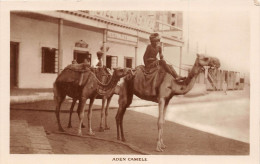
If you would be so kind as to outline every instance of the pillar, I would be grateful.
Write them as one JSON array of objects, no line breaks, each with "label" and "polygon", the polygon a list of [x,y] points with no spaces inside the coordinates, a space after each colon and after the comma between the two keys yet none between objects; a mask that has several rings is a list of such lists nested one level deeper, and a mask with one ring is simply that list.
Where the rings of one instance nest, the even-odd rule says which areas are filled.
[{"label": "pillar", "polygon": [[63,19],[59,19],[58,26],[58,74],[60,74],[62,70],[63,54],[63,47],[62,49],[63,41]]},{"label": "pillar", "polygon": [[138,51],[139,38],[138,33],[137,31],[137,42],[135,48],[135,68],[137,65]]},{"label": "pillar", "polygon": [[106,65],[106,61],[107,49],[107,29],[104,29],[103,38],[103,48],[104,52],[103,57],[103,65]]},{"label": "pillar", "polygon": [[180,47],[180,57],[179,70],[179,74],[181,77],[181,73],[182,61],[182,47]]}]

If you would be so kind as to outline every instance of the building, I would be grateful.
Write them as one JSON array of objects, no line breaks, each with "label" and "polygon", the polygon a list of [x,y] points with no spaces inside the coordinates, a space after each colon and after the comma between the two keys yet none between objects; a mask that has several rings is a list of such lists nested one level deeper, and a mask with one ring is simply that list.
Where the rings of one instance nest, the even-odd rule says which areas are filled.
[{"label": "building", "polygon": [[58,11],[12,11],[10,17],[10,42],[10,57],[11,61],[10,70],[10,83],[11,87],[26,88],[51,88],[54,81],[60,71],[74,60],[80,63],[86,58],[90,60],[91,65],[95,65],[97,58],[96,53],[102,48],[109,51],[105,51],[104,63],[110,68],[117,67],[134,67],[143,63],[143,56],[147,44],[149,44],[149,35],[154,32],[159,32],[162,36],[161,42],[165,56],[173,59],[171,63],[176,66],[181,66],[181,61],[183,41],[182,28],[182,12],[156,11],[75,11],[66,11],[60,10]]}]

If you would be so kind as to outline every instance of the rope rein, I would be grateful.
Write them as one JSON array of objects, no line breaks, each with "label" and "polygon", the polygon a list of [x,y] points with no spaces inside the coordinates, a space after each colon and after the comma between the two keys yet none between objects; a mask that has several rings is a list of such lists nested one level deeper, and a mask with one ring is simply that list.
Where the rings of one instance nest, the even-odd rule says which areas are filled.
[{"label": "rope rein", "polygon": [[185,69],[181,67],[179,67],[173,64],[169,61],[165,59],[164,58],[165,61],[174,67],[175,67],[188,72],[190,70],[186,69]]}]

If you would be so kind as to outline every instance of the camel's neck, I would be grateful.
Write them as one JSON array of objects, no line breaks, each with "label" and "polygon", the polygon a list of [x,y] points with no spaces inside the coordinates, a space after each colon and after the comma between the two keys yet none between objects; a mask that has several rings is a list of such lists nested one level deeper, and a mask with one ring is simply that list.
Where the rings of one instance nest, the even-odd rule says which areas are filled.
[{"label": "camel's neck", "polygon": [[191,71],[188,76],[183,82],[179,83],[175,84],[177,83],[172,84],[174,85],[173,89],[174,87],[174,92],[178,94],[185,94],[190,91],[193,87],[200,72],[201,68],[202,67],[198,65],[196,61],[194,65],[195,66],[193,66]]},{"label": "camel's neck", "polygon": [[112,88],[113,90],[115,86],[116,87],[117,84],[120,79],[120,78],[115,75],[115,73],[113,73],[113,74],[110,78],[106,84],[101,83],[98,79],[98,83],[99,89],[98,89],[100,93],[101,95],[101,93],[106,94],[106,92],[110,92]]}]

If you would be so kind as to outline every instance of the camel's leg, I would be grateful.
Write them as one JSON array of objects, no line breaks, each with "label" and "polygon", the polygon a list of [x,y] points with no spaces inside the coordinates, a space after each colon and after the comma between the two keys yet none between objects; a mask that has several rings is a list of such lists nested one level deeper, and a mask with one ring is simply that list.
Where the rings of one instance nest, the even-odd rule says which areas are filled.
[{"label": "camel's leg", "polygon": [[102,103],[101,116],[100,129],[99,130],[100,132],[104,132],[104,126],[103,128],[104,120],[105,110],[105,106],[107,98],[104,96],[102,98]]},{"label": "camel's leg", "polygon": [[110,128],[108,124],[108,120],[107,116],[108,118],[108,113],[109,107],[112,97],[112,96],[107,99],[107,103],[105,111],[105,130],[109,130]]},{"label": "camel's leg", "polygon": [[68,128],[72,128],[71,122],[72,112],[73,114],[73,109],[77,100],[78,99],[73,99],[73,100],[70,110],[70,114],[69,119]]},{"label": "camel's leg", "polygon": [[[169,102],[169,100],[165,100],[165,104],[163,112],[163,125],[165,122],[165,117],[167,109]],[[162,127],[161,134],[161,141],[160,139],[161,144],[161,148],[165,149],[166,147],[166,146],[163,142],[163,129]]]},{"label": "camel's leg", "polygon": [[88,134],[91,135],[95,135],[95,134],[92,130],[91,125],[92,113],[92,109],[95,98],[95,97],[91,98],[90,97],[90,101],[88,115]]},{"label": "camel's leg", "polygon": [[121,136],[123,141],[125,141],[124,135],[122,129],[123,131],[121,123],[124,111],[125,109],[126,111],[127,97],[124,96],[126,95],[120,95],[118,102],[119,102],[119,106],[116,117],[117,131],[117,139],[120,140],[120,133],[121,131]]},{"label": "camel's leg", "polygon": [[129,93],[127,97],[125,95],[121,97],[119,97],[119,107],[118,112],[116,117],[117,127],[117,134],[118,132],[117,137],[119,141],[120,139],[119,133],[121,132],[121,139],[124,143],[126,141],[124,136],[123,123],[123,119],[125,112],[127,108],[128,107],[129,107],[132,101],[133,95],[129,95]]},{"label": "camel's leg", "polygon": [[56,116],[58,122],[59,130],[60,131],[64,132],[65,131],[62,127],[60,121],[60,111],[61,105],[64,100],[66,96],[67,95],[58,94],[57,88],[55,86],[54,88],[54,99],[56,108],[55,112]]},{"label": "camel's leg", "polygon": [[132,102],[133,96],[133,85],[132,81],[124,81],[121,85],[119,92],[119,101],[118,99],[119,106],[116,117],[117,131],[117,139],[120,140],[120,130],[121,132],[121,137],[122,141],[125,141],[124,133],[123,128],[123,118],[127,107],[129,107]]},{"label": "camel's leg", "polygon": [[164,151],[162,149],[161,141],[162,139],[163,123],[164,121],[163,117],[164,115],[165,99],[164,98],[160,98],[159,101],[159,110],[158,125],[158,134],[157,145],[156,150],[160,152]]},{"label": "camel's leg", "polygon": [[[78,105],[77,111],[79,119],[80,119],[80,104],[81,100]],[[82,123],[81,127],[84,128],[85,128],[85,126],[83,122]],[[84,109],[85,111],[85,108]]]},{"label": "camel's leg", "polygon": [[120,133],[121,131],[121,135],[122,141],[125,141],[124,135],[122,122],[123,118],[125,112],[124,112],[126,109],[126,104],[125,104],[122,102],[120,102],[118,110],[116,117],[117,131],[117,139],[120,140]]},{"label": "camel's leg", "polygon": [[82,136],[80,135],[82,135],[82,130],[81,129],[83,122],[84,117],[85,107],[87,99],[88,98],[82,97],[79,101],[79,118],[80,122],[79,120],[78,135]]},{"label": "camel's leg", "polygon": [[120,122],[121,136],[123,142],[127,141],[126,140],[124,136],[123,125],[123,119],[126,109],[126,107],[124,107],[122,111],[121,115],[120,119],[121,117]]},{"label": "camel's leg", "polygon": [[119,133],[120,135],[119,124],[119,112],[120,108],[118,108],[118,111],[115,118],[116,120],[117,136],[117,140],[120,140],[120,136]]}]

